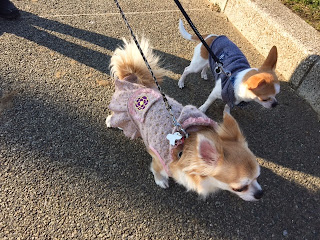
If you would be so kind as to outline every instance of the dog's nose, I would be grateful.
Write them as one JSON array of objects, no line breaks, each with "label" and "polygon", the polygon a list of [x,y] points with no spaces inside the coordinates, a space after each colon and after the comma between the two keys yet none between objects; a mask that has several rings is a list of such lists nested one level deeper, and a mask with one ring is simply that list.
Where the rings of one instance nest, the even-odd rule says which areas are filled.
[{"label": "dog's nose", "polygon": [[278,104],[278,102],[276,101],[274,102],[273,102],[271,106],[272,106],[272,108],[276,107]]},{"label": "dog's nose", "polygon": [[259,190],[254,194],[254,198],[257,199],[258,199],[262,198],[263,194],[263,190]]}]

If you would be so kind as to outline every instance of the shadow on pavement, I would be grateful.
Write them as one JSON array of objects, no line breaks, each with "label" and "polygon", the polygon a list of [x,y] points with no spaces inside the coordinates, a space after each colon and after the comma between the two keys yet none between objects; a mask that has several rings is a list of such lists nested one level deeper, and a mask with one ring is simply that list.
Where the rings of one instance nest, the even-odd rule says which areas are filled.
[{"label": "shadow on pavement", "polygon": [[[95,69],[101,72],[109,74],[108,64],[111,57],[105,54],[62,39],[50,33],[51,32],[59,33],[83,40],[109,50],[114,51],[117,46],[123,44],[122,40],[109,37],[104,35],[73,27],[69,25],[56,21],[40,17],[29,12],[21,11],[23,24],[17,26],[17,22],[13,21],[5,21],[5,24],[1,24],[0,35],[4,32],[15,34],[17,36],[22,37],[57,52]],[[156,51],[159,55],[171,63],[172,69],[175,69],[175,64],[177,63],[186,65],[189,61],[161,51]]]}]

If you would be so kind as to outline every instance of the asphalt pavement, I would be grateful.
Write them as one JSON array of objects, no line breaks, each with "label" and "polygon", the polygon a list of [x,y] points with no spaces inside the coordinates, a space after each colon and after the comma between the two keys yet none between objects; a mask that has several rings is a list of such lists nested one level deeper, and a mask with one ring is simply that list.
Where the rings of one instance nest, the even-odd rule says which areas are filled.
[{"label": "asphalt pavement", "polygon": [[[246,202],[228,192],[220,192],[204,200],[170,180],[170,188],[165,190],[157,186],[149,169],[150,159],[141,140],[130,141],[118,129],[107,129],[104,122],[109,112],[107,108],[114,89],[108,66],[113,52],[122,42],[122,37],[129,37],[129,33],[113,1],[82,1],[78,0],[42,1],[13,1],[21,11],[22,18],[17,21],[7,21],[0,19],[0,130],[0,239],[320,239],[320,125],[318,116],[306,101],[299,97],[286,81],[281,81],[281,91],[278,96],[279,106],[271,110],[265,109],[254,103],[232,110],[232,114],[238,121],[247,139],[250,148],[256,155],[262,167],[259,181],[266,193],[260,202]],[[177,82],[184,69],[190,62],[195,44],[182,38],[178,31],[178,19],[183,18],[173,1],[137,0],[127,0],[120,3],[136,33],[149,38],[157,54],[161,56],[164,65],[169,71],[162,85],[164,92],[184,104],[202,105],[214,85],[212,77],[207,81],[200,79],[200,74],[189,75],[183,90],[178,89]],[[201,33],[227,34],[242,49],[252,65],[256,67],[264,61],[255,49],[228,21],[224,15],[213,10],[206,0],[185,0],[181,2]],[[220,122],[224,105],[221,101],[216,101],[206,113],[215,120]]]}]

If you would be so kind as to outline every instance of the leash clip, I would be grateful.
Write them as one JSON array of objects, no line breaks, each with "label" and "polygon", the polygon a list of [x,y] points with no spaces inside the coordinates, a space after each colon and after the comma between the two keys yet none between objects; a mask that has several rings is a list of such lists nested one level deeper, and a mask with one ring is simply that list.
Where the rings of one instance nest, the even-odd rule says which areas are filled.
[{"label": "leash clip", "polygon": [[180,123],[176,120],[174,116],[173,117],[174,126],[177,128],[177,131],[175,131],[181,134],[182,134],[183,137],[188,138],[188,134],[182,127]]},{"label": "leash clip", "polygon": [[178,141],[184,138],[188,138],[188,133],[182,128],[181,124],[177,122],[175,118],[173,116],[174,122],[174,124],[177,129],[177,131],[172,134],[169,134],[165,137],[169,140],[170,144],[170,145],[175,146],[177,141]]},{"label": "leash clip", "polygon": [[216,63],[217,65],[215,69],[215,72],[218,74],[224,73],[229,79],[231,76],[231,72],[229,71],[225,71],[223,67],[223,64],[219,62]]}]

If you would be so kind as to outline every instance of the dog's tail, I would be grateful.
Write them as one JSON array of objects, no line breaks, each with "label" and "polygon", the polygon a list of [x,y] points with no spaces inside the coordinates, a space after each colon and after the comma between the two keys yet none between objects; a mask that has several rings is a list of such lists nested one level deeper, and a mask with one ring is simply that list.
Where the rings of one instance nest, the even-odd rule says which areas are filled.
[{"label": "dog's tail", "polygon": [[196,41],[200,40],[196,37],[195,37],[188,32],[186,30],[184,27],[183,22],[180,18],[179,20],[179,30],[183,38],[184,38],[191,41]]},{"label": "dog's tail", "polygon": [[[183,22],[180,18],[179,21],[179,30],[183,38],[184,38],[188,40],[197,42],[200,41],[200,40],[196,34],[192,35],[186,31],[186,29],[184,27]],[[203,36],[204,40],[206,40],[210,37],[214,37],[212,38],[214,39],[219,36],[218,35],[212,34],[205,34],[207,35],[202,35],[202,38]],[[210,39],[209,42],[211,41]]]},{"label": "dog's tail", "polygon": [[[129,42],[125,39],[123,39],[125,45],[116,49],[113,56],[112,56],[110,65],[111,73],[114,78],[116,77],[122,80],[126,77],[131,75],[135,75],[138,79],[138,83],[149,87],[153,86],[155,83],[133,39]],[[158,82],[161,83],[162,79],[166,72],[159,64],[160,58],[154,54],[151,48],[147,39],[141,37],[140,46],[154,74]]]}]

